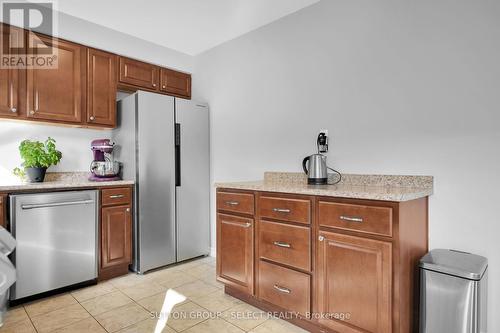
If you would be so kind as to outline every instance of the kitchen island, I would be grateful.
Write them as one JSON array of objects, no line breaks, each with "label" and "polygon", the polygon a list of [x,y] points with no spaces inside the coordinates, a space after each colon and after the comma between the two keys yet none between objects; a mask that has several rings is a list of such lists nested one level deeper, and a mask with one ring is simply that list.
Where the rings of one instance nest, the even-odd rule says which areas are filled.
[{"label": "kitchen island", "polygon": [[433,193],[433,176],[344,175],[340,184],[315,186],[306,184],[305,175],[298,173],[265,173],[264,181],[217,183],[217,279],[224,283],[226,293],[266,310],[276,312],[284,319],[313,332],[411,332],[417,329],[418,318],[418,261],[428,250],[428,196]]}]

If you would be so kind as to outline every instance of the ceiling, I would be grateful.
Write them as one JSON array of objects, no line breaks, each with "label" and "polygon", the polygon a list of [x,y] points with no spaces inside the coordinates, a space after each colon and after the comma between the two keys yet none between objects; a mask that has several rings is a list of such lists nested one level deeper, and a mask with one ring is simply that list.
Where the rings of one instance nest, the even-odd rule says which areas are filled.
[{"label": "ceiling", "polygon": [[191,55],[196,55],[222,43],[237,37],[319,1],[320,0],[145,0],[106,0],[64,0],[57,2],[58,10],[62,12],[166,47]]}]

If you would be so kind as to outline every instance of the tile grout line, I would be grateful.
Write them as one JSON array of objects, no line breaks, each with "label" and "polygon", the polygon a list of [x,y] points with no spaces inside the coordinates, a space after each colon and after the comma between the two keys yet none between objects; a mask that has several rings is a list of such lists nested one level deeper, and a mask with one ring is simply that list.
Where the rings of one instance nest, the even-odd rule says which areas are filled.
[{"label": "tile grout line", "polygon": [[26,309],[24,305],[22,305],[24,311],[25,311],[28,318],[30,322],[36,333],[39,333],[38,329],[36,327],[33,322],[31,317]]},{"label": "tile grout line", "polygon": [[[80,306],[90,315],[90,318],[94,319],[98,324],[98,325],[102,327],[105,332],[108,332],[104,326],[102,326],[102,324],[87,310],[75,297],[75,299]],[[94,298],[88,299],[90,300],[96,298],[95,296]],[[85,320],[86,319],[82,319],[81,321]],[[80,322],[79,320],[77,323]],[[103,294],[106,295],[108,294]],[[74,297],[73,294],[72,296]]]}]

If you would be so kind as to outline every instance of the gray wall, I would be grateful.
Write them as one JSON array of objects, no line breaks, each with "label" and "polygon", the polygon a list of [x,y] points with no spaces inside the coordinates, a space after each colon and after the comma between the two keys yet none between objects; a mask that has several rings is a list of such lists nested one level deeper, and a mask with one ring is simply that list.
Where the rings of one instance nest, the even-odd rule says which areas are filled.
[{"label": "gray wall", "polygon": [[329,164],[347,173],[418,174],[435,176],[435,193],[430,199],[430,248],[457,248],[486,256],[490,259],[489,332],[500,332],[500,317],[494,315],[500,310],[500,249],[498,241],[500,222],[497,205],[500,198],[499,155],[500,55],[500,2],[495,0],[472,1],[468,0],[379,1],[324,0],[319,3],[218,47],[198,56],[193,82],[195,96],[210,103],[211,117],[212,181],[261,179],[265,170],[300,171],[301,158],[314,152],[317,130],[327,128],[331,136]]}]

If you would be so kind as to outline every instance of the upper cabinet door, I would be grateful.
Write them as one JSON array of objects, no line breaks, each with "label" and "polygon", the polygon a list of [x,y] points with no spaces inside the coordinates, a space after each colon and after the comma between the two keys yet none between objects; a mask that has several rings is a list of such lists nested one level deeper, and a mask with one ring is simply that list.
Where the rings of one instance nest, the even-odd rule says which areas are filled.
[{"label": "upper cabinet door", "polygon": [[134,60],[128,58],[120,57],[119,81],[122,83],[129,84],[135,86],[144,88],[150,90],[158,90],[159,70],[157,66]]},{"label": "upper cabinet door", "polygon": [[[17,118],[20,114],[20,83],[20,69],[0,69],[0,117],[8,117]],[[1,54],[10,54],[10,46],[13,45],[19,46],[24,45],[23,38],[23,30],[21,29],[0,24],[2,48],[0,51]]]},{"label": "upper cabinet door", "polygon": [[[316,276],[317,282],[316,289],[318,312],[326,315],[320,317],[319,322],[337,332],[362,333],[381,333],[392,332],[391,317],[392,319],[391,294],[392,268],[391,243],[364,238],[320,231],[317,246],[317,269]],[[349,314],[349,318],[341,319],[342,314]],[[338,316],[328,316],[332,314],[338,314]]]},{"label": "upper cabinet door", "polygon": [[191,98],[191,75],[163,68],[161,68],[160,75],[160,90],[163,92],[174,95],[189,98]]},{"label": "upper cabinet door", "polygon": [[87,118],[86,120],[88,124],[109,126],[116,127],[116,101],[117,81],[116,76],[117,60],[117,56],[109,53],[93,49],[88,49],[87,56]]},{"label": "upper cabinet door", "polygon": [[45,45],[53,47],[56,55],[58,64],[56,68],[27,69],[27,95],[28,117],[51,121],[56,121],[72,123],[82,123],[82,104],[84,104],[84,86],[81,81],[85,82],[85,69],[82,70],[83,61],[85,54],[85,48],[75,44],[28,32],[28,39],[29,45],[36,45],[38,40],[41,40]]}]

